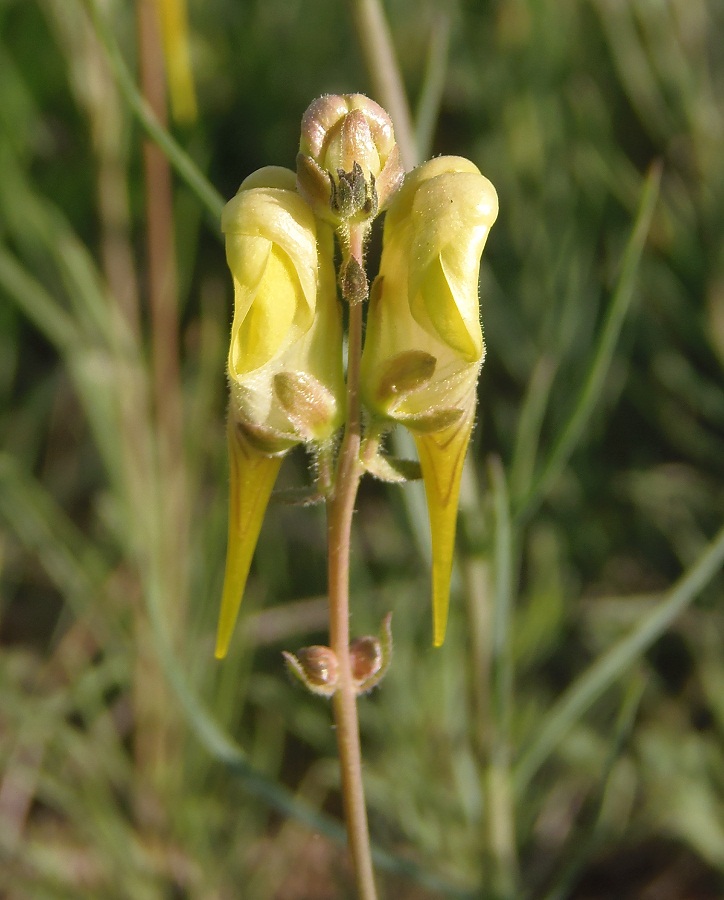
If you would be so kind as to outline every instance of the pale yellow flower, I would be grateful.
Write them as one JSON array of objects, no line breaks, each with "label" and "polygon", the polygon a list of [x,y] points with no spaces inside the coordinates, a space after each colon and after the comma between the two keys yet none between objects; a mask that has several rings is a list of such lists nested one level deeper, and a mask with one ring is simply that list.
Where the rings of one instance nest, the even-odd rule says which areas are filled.
[{"label": "pale yellow flower", "polygon": [[480,256],[498,210],[496,190],[470,161],[456,157],[439,157],[410,172],[389,206],[385,223],[380,271],[371,291],[361,375],[363,403],[373,419],[402,423],[412,432],[418,451],[427,497],[433,552],[433,636],[436,647],[443,642],[446,626],[458,502],[463,463],[474,421],[477,382],[485,351],[479,311],[478,280]]},{"label": "pale yellow flower", "polygon": [[227,560],[216,652],[217,658],[225,655],[242,596],[265,511],[284,452],[297,443],[319,444],[328,440],[343,422],[344,402],[341,312],[337,301],[333,254],[333,237],[329,226],[317,221],[296,190],[296,174],[287,170],[268,166],[247,178],[221,214],[228,262],[234,281],[234,314],[228,360],[230,395],[228,435],[230,462],[230,500]]}]

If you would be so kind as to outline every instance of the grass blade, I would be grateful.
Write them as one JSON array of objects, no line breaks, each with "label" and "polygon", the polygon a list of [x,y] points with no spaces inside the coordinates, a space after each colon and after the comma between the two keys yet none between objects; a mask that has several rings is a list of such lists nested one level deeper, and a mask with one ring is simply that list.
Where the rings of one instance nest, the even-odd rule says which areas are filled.
[{"label": "grass blade", "polygon": [[547,714],[532,743],[520,758],[514,769],[515,788],[518,796],[522,795],[533,777],[571,727],[595,701],[631,667],[638,657],[654,643],[724,565],[724,526],[697,561],[662,599],[655,609],[646,615],[633,630],[604,653],[571,685]]},{"label": "grass blade", "polygon": [[526,517],[534,510],[563,468],[577,444],[604,389],[605,381],[622,327],[633,298],[636,276],[658,197],[662,171],[661,163],[655,163],[650,169],[643,188],[635,222],[623,256],[620,273],[592,361],[573,411],[528,493],[519,503],[515,511],[516,517]]},{"label": "grass blade", "polygon": [[137,119],[150,138],[160,147],[179,176],[196,196],[208,212],[210,217],[217,227],[225,201],[200,170],[197,165],[165,128],[160,123],[138,90],[110,28],[105,20],[96,0],[86,0],[95,30],[103,48],[119,89]]}]

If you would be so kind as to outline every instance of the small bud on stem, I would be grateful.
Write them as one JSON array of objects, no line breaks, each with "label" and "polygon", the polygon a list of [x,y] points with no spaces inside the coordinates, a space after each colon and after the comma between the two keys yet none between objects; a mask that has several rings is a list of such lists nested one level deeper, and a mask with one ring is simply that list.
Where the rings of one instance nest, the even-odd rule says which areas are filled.
[{"label": "small bud on stem", "polygon": [[310,692],[330,698],[336,690],[338,677],[338,665],[336,656],[330,648],[322,645],[314,645],[299,650],[296,655],[283,650],[283,655],[289,671],[297,677],[307,688]]}]

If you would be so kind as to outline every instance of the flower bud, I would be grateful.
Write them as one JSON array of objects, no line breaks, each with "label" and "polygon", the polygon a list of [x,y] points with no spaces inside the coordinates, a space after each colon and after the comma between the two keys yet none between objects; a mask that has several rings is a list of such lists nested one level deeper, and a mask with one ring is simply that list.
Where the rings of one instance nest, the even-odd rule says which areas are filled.
[{"label": "flower bud", "polygon": [[283,655],[289,671],[293,674],[313,693],[330,698],[335,693],[338,680],[338,662],[336,656],[331,648],[321,645],[315,645],[298,650],[296,655],[283,650]]},{"label": "flower bud", "polygon": [[349,646],[351,673],[357,695],[366,693],[378,685],[388,670],[391,661],[393,644],[392,640],[391,623],[392,614],[388,613],[383,620],[379,637],[375,636],[366,636],[354,639]]},{"label": "flower bud", "polygon": [[299,192],[307,201],[317,216],[332,223],[335,227],[345,223],[371,221],[386,205],[400,184],[404,173],[390,117],[378,104],[361,94],[326,95],[315,100],[307,109],[302,120],[300,150],[297,159],[297,180]]},{"label": "flower bud", "polygon": [[496,190],[470,161],[455,157],[439,157],[410,172],[390,205],[385,222],[380,270],[371,292],[361,373],[362,400],[373,418],[404,424],[413,434],[418,451],[427,497],[433,549],[433,609],[435,646],[442,644],[445,633],[459,491],[463,463],[474,420],[477,381],[485,350],[479,316],[478,277],[480,256],[498,209]]},{"label": "flower bud", "polygon": [[379,672],[382,664],[382,652],[379,639],[373,636],[365,636],[352,641],[349,647],[353,679],[359,683],[363,683]]},{"label": "flower bud", "polygon": [[342,422],[344,411],[341,313],[337,299],[333,255],[333,234],[328,226],[317,221],[295,189],[294,172],[270,166],[249,176],[222,213],[222,229],[226,238],[227,259],[234,281],[234,313],[228,359],[230,391],[229,423],[230,497],[227,562],[216,650],[218,659],[226,654],[265,511],[284,454],[294,444],[327,441]]}]

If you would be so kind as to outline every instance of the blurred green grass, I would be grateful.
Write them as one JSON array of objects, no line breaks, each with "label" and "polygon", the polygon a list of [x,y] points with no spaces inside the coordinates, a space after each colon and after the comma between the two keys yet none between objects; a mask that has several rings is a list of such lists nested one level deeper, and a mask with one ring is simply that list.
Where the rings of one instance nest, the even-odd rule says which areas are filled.
[{"label": "blurred green grass", "polygon": [[[724,893],[724,690],[721,527],[724,504],[724,62],[718,46],[724,15],[715,0],[464,3],[386,3],[405,84],[432,151],[468,155],[499,189],[501,213],[486,250],[480,290],[488,349],[461,526],[461,554],[446,645],[432,651],[424,542],[410,516],[412,490],[362,486],[352,571],[354,632],[368,633],[393,609],[395,663],[382,688],[360,703],[370,818],[388,896],[579,897],[718,897]],[[140,127],[115,86],[81,2],[1,0],[0,22],[0,869],[7,898],[320,898],[345,896],[350,884],[333,822],[341,811],[329,710],[286,680],[279,652],[324,639],[324,552],[322,511],[275,505],[268,515],[230,659],[214,664],[212,645],[225,548],[226,482],[223,367],[230,314],[230,285],[208,202],[179,179],[175,189],[184,419],[183,462],[188,533],[169,515],[149,406],[150,376]],[[224,198],[261,164],[293,165],[301,113],[324,91],[370,90],[349,11],[342,3],[214,0],[189,5],[200,117],[196,125],[173,128],[177,141]],[[102,10],[131,70],[136,56],[132,9],[116,2]],[[449,52],[437,110],[433,73],[425,80],[432,33],[449,25]],[[661,186],[638,244],[630,239],[654,163],[661,166]],[[140,341],[123,317],[124,296],[136,283],[142,300]],[[295,456],[284,466],[283,487],[305,483],[305,459]],[[603,338],[625,288],[609,344]],[[168,541],[179,537],[180,555],[168,560]]]}]

